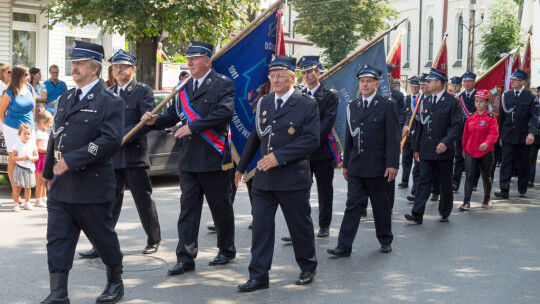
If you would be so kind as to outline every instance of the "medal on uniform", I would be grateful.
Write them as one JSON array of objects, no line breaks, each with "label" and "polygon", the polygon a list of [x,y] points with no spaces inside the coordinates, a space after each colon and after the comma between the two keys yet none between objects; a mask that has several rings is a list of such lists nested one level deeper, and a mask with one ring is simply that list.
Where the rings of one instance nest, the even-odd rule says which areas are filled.
[{"label": "medal on uniform", "polygon": [[295,133],[295,130],[293,126],[290,126],[289,130],[288,128],[288,132],[291,136],[292,135]]},{"label": "medal on uniform", "polygon": [[426,113],[427,115],[428,111],[427,108],[424,113]]},{"label": "medal on uniform", "polygon": [[267,122],[265,121],[268,119],[264,118],[263,117],[262,121],[263,124]]},{"label": "medal on uniform", "polygon": [[267,112],[265,111],[267,110],[263,111],[262,115],[264,115],[262,116],[266,115]]}]

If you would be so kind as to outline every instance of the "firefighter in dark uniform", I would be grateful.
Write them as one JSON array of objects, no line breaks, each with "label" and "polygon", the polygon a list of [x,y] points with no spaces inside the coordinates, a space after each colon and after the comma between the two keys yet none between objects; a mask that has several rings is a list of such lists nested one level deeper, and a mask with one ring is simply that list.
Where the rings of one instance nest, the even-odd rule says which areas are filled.
[{"label": "firefighter in dark uniform", "polygon": [[107,283],[104,292],[97,298],[96,303],[115,303],[124,295],[124,286],[121,278],[122,270],[122,255],[111,212],[112,206],[115,200],[115,188],[114,169],[112,158],[120,149],[124,116],[124,101],[107,90],[99,80],[104,52],[101,45],[76,40],[70,57],[73,78],[77,88],[68,91],[60,97],[55,107],[52,131],[48,146],[43,174],[44,184],[49,190],[48,204],[47,249],[51,293],[42,303],[69,303],[67,288],[69,271],[72,267],[75,250],[81,229],[99,253],[106,267]]},{"label": "firefighter in dark uniform", "polygon": [[420,171],[419,184],[411,214],[405,214],[405,218],[418,224],[422,223],[425,208],[433,181],[433,170],[439,173],[441,195],[439,205],[440,222],[447,222],[453,206],[453,193],[451,183],[454,152],[454,142],[459,130],[462,117],[461,117],[459,104],[456,98],[445,90],[447,79],[445,73],[439,70],[432,68],[429,74],[426,78],[431,96],[424,100],[417,132],[418,132],[415,145],[415,157],[420,163]]},{"label": "firefighter in dark uniform", "polygon": [[[339,96],[337,92],[324,86],[318,79],[320,75],[319,63],[319,56],[303,56],[298,63],[303,77],[303,81],[306,85],[302,91],[304,93],[315,98],[319,109],[320,125],[319,148],[309,156],[311,173],[315,176],[317,187],[319,202],[319,231],[316,237],[328,237],[330,224],[332,219],[333,199],[333,187],[334,169],[339,161],[341,163],[341,157],[337,148],[337,142],[330,143],[328,138],[332,131],[336,118],[339,101]],[[290,241],[290,237],[281,238],[285,241]]]},{"label": "firefighter in dark uniform", "polygon": [[361,215],[361,203],[367,196],[370,200],[374,216],[376,235],[381,245],[380,252],[387,253],[392,251],[391,245],[393,238],[391,223],[392,206],[387,193],[390,182],[396,177],[399,165],[401,131],[395,104],[390,98],[386,98],[376,93],[382,71],[366,63],[357,74],[361,96],[347,106],[346,140],[344,153],[343,174],[348,183],[347,202],[336,248],[326,250],[329,254],[340,257],[350,256],[353,242],[359,226]]},{"label": "firefighter in dark uniform", "polygon": [[232,168],[231,157],[228,141],[229,124],[233,117],[235,90],[233,81],[213,70],[211,66],[211,58],[214,46],[205,42],[191,41],[186,54],[189,72],[192,77],[184,88],[176,96],[173,103],[166,112],[157,116],[147,112],[141,118],[158,130],[174,126],[181,121],[182,125],[173,135],[180,139],[179,164],[180,187],[181,191],[180,203],[181,209],[178,224],[179,243],[176,250],[177,264],[168,270],[168,275],[178,275],[195,269],[195,261],[198,251],[198,236],[203,200],[205,196],[216,226],[218,254],[209,264],[214,265],[225,265],[236,257],[236,250],[234,244],[234,215],[231,197],[231,184],[228,170]]},{"label": "firefighter in dark uniform", "polygon": [[[468,71],[462,75],[462,80],[464,91],[455,97],[459,100],[461,111],[462,121],[460,129],[455,141],[454,160],[454,166],[452,180],[452,187],[453,191],[458,191],[459,189],[464,169],[464,163],[462,142],[464,125],[468,117],[476,112],[475,101],[475,95],[477,91],[474,87],[477,75]],[[475,186],[479,180],[475,175]]]},{"label": "firefighter in dark uniform", "polygon": [[[540,149],[540,127],[539,130],[535,136],[534,141],[531,147],[530,160],[530,166],[529,177],[528,186],[529,188],[534,187],[534,184],[536,172],[536,166],[538,154],[538,152]],[[540,95],[540,87],[537,87],[537,96]],[[540,116],[539,118],[539,123],[540,121]]]},{"label": "firefighter in dark uniform", "polygon": [[499,132],[502,156],[502,161],[500,169],[500,180],[499,178],[500,192],[494,193],[497,198],[508,199],[509,195],[510,182],[512,173],[512,159],[514,155],[519,160],[518,165],[518,187],[519,197],[525,197],[530,169],[530,151],[534,138],[538,131],[538,123],[539,111],[538,96],[525,88],[524,84],[527,80],[527,73],[517,68],[511,76],[511,90],[505,92],[502,97],[499,115]]},{"label": "firefighter in dark uniform", "polygon": [[[410,86],[411,94],[407,95],[405,100],[406,112],[407,114],[405,124],[402,129],[402,136],[408,135],[405,141],[402,151],[402,158],[401,162],[403,169],[401,177],[401,183],[398,184],[398,188],[408,188],[410,174],[413,166],[414,152],[412,145],[412,137],[411,132],[413,135],[416,128],[416,123],[419,118],[416,115],[411,126],[410,131],[408,125],[413,112],[420,97],[420,88],[419,79],[415,76],[410,78]],[[413,173],[413,188],[417,181]],[[419,165],[414,161],[414,166],[416,167]]]},{"label": "firefighter in dark uniform", "polygon": [[252,187],[253,201],[252,211],[253,219],[251,258],[249,266],[249,281],[238,286],[240,292],[249,292],[269,287],[269,272],[271,268],[274,248],[275,216],[278,205],[282,209],[292,241],[296,260],[302,272],[296,281],[297,285],[311,284],[316,273],[317,261],[315,249],[314,233],[309,200],[312,183],[309,156],[319,147],[319,115],[316,99],[294,88],[296,59],[292,57],[274,55],[269,65],[269,78],[273,93],[264,96],[258,101],[254,129],[249,137],[237,168],[235,180],[237,186],[249,164],[259,149],[263,157],[258,161]]}]

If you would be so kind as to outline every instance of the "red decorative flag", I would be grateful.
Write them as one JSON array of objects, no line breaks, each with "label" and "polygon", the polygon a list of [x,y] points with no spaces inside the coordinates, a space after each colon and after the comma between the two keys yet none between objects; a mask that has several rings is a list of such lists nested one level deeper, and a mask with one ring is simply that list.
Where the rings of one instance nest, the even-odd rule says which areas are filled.
[{"label": "red decorative flag", "polygon": [[446,39],[444,39],[442,43],[444,44],[442,48],[442,50],[435,65],[436,69],[443,71],[447,76],[448,74],[447,54],[447,52]]},{"label": "red decorative flag", "polygon": [[393,67],[392,74],[392,78],[395,79],[401,79],[401,41],[400,39],[391,58],[387,63]]},{"label": "red decorative flag", "polygon": [[517,68],[521,68],[521,58],[519,54],[518,54],[516,59],[515,60],[512,65],[512,68],[511,73],[513,73]]},{"label": "red decorative flag", "polygon": [[[527,42],[526,48],[525,50],[524,57],[521,69],[527,73],[530,78],[531,74],[531,56],[530,37]],[[530,81],[528,81],[526,85],[528,89],[529,87],[530,89]]]},{"label": "red decorative flag", "polygon": [[480,76],[481,78],[476,82],[475,87],[478,90],[488,90],[491,94],[491,113],[498,117],[499,111],[501,104],[501,97],[504,92],[506,72],[507,67],[511,59],[510,53],[508,54],[504,60],[499,61],[497,66],[490,69],[487,73]]},{"label": "red decorative flag", "polygon": [[276,38],[276,48],[275,52],[277,55],[281,55],[286,56],[285,45],[283,27],[282,20],[283,13],[279,9],[276,14],[277,33]]}]

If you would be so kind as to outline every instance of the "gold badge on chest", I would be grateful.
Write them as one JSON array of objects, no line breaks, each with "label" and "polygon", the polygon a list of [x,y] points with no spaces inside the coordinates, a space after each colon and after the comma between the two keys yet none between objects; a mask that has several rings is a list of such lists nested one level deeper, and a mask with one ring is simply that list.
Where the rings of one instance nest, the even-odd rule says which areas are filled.
[{"label": "gold badge on chest", "polygon": [[263,116],[267,114],[267,113],[266,109],[265,112],[264,110],[262,114]]},{"label": "gold badge on chest", "polygon": [[267,119],[265,118],[263,118],[262,121],[263,124],[266,123]]},{"label": "gold badge on chest", "polygon": [[288,130],[288,134],[293,135],[295,132],[295,130],[293,126],[290,126]]}]

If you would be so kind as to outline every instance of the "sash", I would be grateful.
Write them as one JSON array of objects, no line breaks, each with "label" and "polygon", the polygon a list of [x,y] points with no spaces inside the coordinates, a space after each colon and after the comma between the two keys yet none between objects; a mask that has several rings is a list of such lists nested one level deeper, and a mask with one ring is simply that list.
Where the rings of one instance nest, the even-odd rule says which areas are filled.
[{"label": "sash", "polygon": [[[334,158],[336,165],[336,166],[340,166],[342,162],[342,157],[338,145],[335,134],[334,135],[335,131],[332,127],[332,129],[327,138],[329,146]],[[321,120],[320,122],[320,127],[321,125]]]},{"label": "sash", "polygon": [[[187,93],[185,86],[179,93],[179,97],[181,108],[188,122],[190,123],[195,120],[202,118],[199,114],[195,112],[191,105]],[[223,156],[225,148],[225,143],[220,137],[218,133],[214,129],[209,129],[199,133],[203,138],[206,141],[214,148]],[[185,81],[184,79],[181,83]]]},{"label": "sash", "polygon": [[466,118],[468,118],[472,113],[469,112],[463,99],[463,94],[462,94],[459,99],[460,99],[460,103],[461,103],[462,110]]},{"label": "sash", "polygon": [[[416,105],[418,101],[418,97],[414,97],[414,99],[411,94],[411,111],[413,111],[416,106]],[[416,113],[421,114],[421,110],[419,106]]]}]

